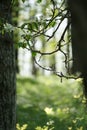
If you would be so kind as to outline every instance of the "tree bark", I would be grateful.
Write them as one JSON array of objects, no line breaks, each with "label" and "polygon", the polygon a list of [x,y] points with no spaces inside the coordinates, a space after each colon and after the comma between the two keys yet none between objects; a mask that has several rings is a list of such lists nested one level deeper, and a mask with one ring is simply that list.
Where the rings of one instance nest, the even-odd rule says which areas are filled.
[{"label": "tree bark", "polygon": [[86,0],[82,1],[82,0],[81,1],[77,0],[73,1],[74,0],[68,0],[69,2],[69,7],[71,14],[71,34],[72,44],[73,60],[73,70],[74,72],[78,71],[83,72],[86,66],[84,65],[87,65],[87,58],[85,57],[87,53],[87,11],[86,4]]},{"label": "tree bark", "polygon": [[[12,9],[12,19],[14,26],[18,26],[18,22],[19,12],[20,5],[19,7],[19,0],[16,0],[16,1],[13,8]],[[15,48],[15,59],[16,69],[16,73],[19,73],[19,69],[18,60],[18,48]],[[17,30],[14,34],[14,43],[17,44],[18,44],[19,40],[19,35],[18,37],[19,32]]]},{"label": "tree bark", "polygon": [[[3,24],[2,23],[2,28],[0,34],[0,130],[15,130],[16,128],[15,129],[16,118],[15,113],[16,115],[16,110],[15,103],[16,105],[15,101],[16,97],[15,94],[16,96],[15,81],[15,61],[14,46],[12,36],[11,34],[4,31],[4,35],[2,32],[3,28]],[[2,19],[3,23],[8,22],[10,23],[11,21],[11,0],[1,0],[0,3],[0,19]]]},{"label": "tree bark", "polygon": [[83,78],[84,88],[84,92],[87,99],[87,1],[85,0],[68,0],[68,4],[71,15],[71,33],[72,45],[73,61],[73,70],[74,74],[76,72],[80,72]]}]

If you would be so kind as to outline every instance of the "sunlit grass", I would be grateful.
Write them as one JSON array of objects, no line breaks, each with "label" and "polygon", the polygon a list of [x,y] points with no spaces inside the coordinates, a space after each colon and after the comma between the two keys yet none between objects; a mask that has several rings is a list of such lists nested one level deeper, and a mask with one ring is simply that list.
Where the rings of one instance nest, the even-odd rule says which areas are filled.
[{"label": "sunlit grass", "polygon": [[82,94],[82,92],[81,81],[67,80],[64,79],[62,83],[61,83],[59,78],[55,76],[37,76],[39,77],[30,78],[26,78],[18,77],[17,80],[17,123],[21,124],[19,125],[27,124],[28,126],[26,130],[34,130],[38,127],[41,128],[45,127],[43,126],[49,127],[45,124],[51,120],[54,121],[54,130],[68,130],[71,128],[74,130],[80,129],[81,130],[87,130],[86,127],[87,115],[86,117],[85,110],[85,100]]}]

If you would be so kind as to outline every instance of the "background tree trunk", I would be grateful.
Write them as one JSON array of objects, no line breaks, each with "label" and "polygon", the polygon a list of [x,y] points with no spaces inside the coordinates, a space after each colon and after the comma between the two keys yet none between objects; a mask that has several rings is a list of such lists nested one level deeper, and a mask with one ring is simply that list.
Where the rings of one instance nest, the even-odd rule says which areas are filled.
[{"label": "background tree trunk", "polygon": [[[2,34],[3,26],[0,33],[0,130],[13,130],[17,129],[15,127],[16,125],[15,124],[16,120],[15,122],[16,117],[15,119],[16,110],[15,107],[16,109],[15,100],[16,95],[15,90],[15,61],[14,57],[15,58],[13,41],[12,37],[10,33],[4,32],[4,34]],[[10,23],[11,21],[11,0],[1,0],[0,5],[0,20],[1,18],[4,23],[6,22],[6,21]]]}]

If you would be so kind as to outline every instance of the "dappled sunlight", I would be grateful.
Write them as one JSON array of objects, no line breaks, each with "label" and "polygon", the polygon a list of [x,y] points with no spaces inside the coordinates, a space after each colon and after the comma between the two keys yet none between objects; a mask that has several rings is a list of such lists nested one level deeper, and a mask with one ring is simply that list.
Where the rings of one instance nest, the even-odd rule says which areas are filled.
[{"label": "dappled sunlight", "polygon": [[17,130],[26,130],[26,129],[28,125],[26,124],[25,124],[22,126],[21,126],[18,124],[16,124],[16,126]]},{"label": "dappled sunlight", "polygon": [[47,115],[53,115],[54,113],[53,109],[51,108],[46,107],[44,110],[45,111]]}]

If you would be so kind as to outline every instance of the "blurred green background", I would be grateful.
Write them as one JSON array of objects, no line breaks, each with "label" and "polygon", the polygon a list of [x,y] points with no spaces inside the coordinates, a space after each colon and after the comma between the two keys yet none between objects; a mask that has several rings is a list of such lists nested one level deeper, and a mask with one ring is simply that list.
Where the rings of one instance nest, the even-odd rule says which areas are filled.
[{"label": "blurred green background", "polygon": [[87,130],[86,126],[87,122],[86,107],[85,103],[86,103],[85,99],[83,96],[82,90],[81,79],[75,80],[69,80],[63,79],[62,83],[59,78],[55,76],[39,76],[30,78],[26,78],[18,76],[17,79],[17,122],[21,127],[23,124],[27,124],[29,126],[25,129],[28,130],[36,130],[34,129],[41,130],[51,130],[52,127],[54,127],[53,130]]},{"label": "blurred green background", "polygon": [[[61,21],[66,13],[66,7],[61,3],[66,1],[55,0],[56,4],[53,5],[52,1],[46,0],[36,0],[38,1],[27,0],[17,1],[17,3],[14,3],[15,5],[13,16],[14,25],[19,27],[14,31],[15,37],[16,57],[17,84],[17,130],[24,130],[24,126],[26,130],[87,130],[87,114],[86,101],[83,95],[83,90],[82,79],[75,80],[73,79],[67,79],[63,78],[61,83],[61,73],[67,76],[67,72],[71,73],[72,63],[72,53],[70,39],[69,30],[66,32],[61,42],[61,50],[60,50],[52,55],[44,56],[28,50],[30,46],[34,50],[39,51],[44,53],[48,53],[56,50],[58,46],[62,35],[67,25],[67,21],[66,17],[61,23]],[[50,23],[46,31],[45,35],[36,35],[40,30],[45,28],[50,18],[52,21],[52,14],[54,19],[52,23]],[[40,67],[42,65],[42,68],[46,67],[46,69],[42,69],[35,64],[35,57]],[[52,74],[55,72],[60,73],[60,77]],[[47,35],[52,36],[54,34],[50,40],[44,36]],[[54,71],[46,71],[50,69]],[[37,37],[33,38],[34,35]],[[58,25],[59,27],[57,31],[57,29]],[[29,42],[29,45],[26,43]],[[25,1],[24,3],[21,1]],[[27,128],[26,126],[27,123]]]}]

